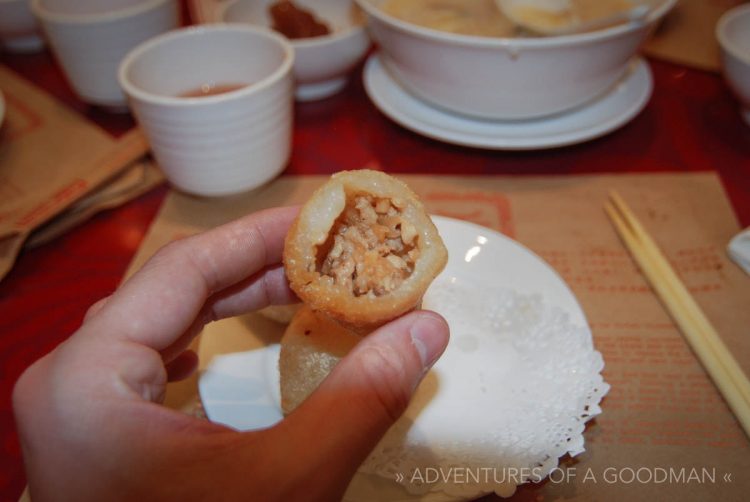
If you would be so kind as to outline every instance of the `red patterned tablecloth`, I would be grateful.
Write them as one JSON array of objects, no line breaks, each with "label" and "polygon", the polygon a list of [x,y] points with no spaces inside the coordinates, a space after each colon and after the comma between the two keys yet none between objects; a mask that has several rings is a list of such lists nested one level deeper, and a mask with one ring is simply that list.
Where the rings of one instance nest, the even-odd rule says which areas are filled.
[{"label": "red patterned tablecloth", "polygon": [[[488,151],[448,145],[419,136],[395,124],[376,109],[366,96],[361,80],[361,67],[343,93],[324,101],[297,105],[294,135],[294,155],[284,175],[321,174],[360,167],[376,161],[387,172],[434,174],[512,174],[525,175],[609,172],[678,172],[713,170],[719,173],[742,226],[750,226],[750,128],[741,121],[736,104],[720,76],[650,59],[656,90],[645,110],[626,126],[600,139],[573,146],[545,151],[516,152]],[[121,207],[104,213],[46,246],[23,252],[9,275],[0,284],[0,500],[17,500],[25,483],[20,451],[12,415],[10,398],[13,384],[24,368],[68,337],[77,327],[89,305],[114,291],[166,193],[163,186]],[[134,125],[130,116],[114,116],[89,108],[75,99],[50,55],[46,53],[24,56],[0,55],[0,62],[44,88],[117,137]]]}]

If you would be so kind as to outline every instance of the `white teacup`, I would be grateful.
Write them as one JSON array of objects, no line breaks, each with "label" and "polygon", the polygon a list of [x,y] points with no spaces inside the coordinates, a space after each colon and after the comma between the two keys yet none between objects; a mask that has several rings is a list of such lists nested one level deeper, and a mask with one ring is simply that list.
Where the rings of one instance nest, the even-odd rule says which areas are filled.
[{"label": "white teacup", "polygon": [[179,26],[179,7],[176,0],[32,0],[32,9],[41,24],[52,50],[76,93],[83,101],[117,111],[126,111],[127,101],[117,81],[118,65],[127,52],[143,41]]},{"label": "white teacup", "polygon": [[[364,18],[360,10],[353,4],[352,0],[297,0],[296,4],[312,12],[329,26],[331,33],[321,36],[289,40],[295,50],[295,59],[294,72],[296,83],[296,100],[301,101],[313,101],[331,96],[342,90],[348,81],[349,73],[365,56],[370,45],[370,41],[364,27]],[[276,0],[234,0],[225,4],[220,15],[222,21],[230,23],[246,23],[270,28],[273,24],[268,8]]]},{"label": "white teacup", "polygon": [[128,54],[120,66],[119,80],[130,100],[130,106],[150,142],[153,154],[168,180],[180,190],[197,195],[216,196],[237,193],[255,188],[274,178],[285,168],[291,153],[293,109],[293,48],[283,37],[266,29],[247,26],[214,24],[177,30],[157,37],[140,45]]},{"label": "white teacup", "polygon": [[729,10],[719,19],[716,29],[716,35],[720,45],[723,71],[725,78],[739,101],[742,108],[741,113],[745,122],[750,126],[750,5],[744,4]]},{"label": "white teacup", "polygon": [[44,47],[44,42],[40,35],[36,21],[30,9],[30,0],[0,0],[0,45],[9,52],[26,53],[38,51]]}]

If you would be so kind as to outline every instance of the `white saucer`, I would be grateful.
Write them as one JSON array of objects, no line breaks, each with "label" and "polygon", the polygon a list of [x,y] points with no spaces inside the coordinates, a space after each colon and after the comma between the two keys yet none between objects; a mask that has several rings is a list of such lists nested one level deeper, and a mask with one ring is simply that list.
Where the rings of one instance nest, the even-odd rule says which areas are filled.
[{"label": "white saucer", "polygon": [[[585,315],[575,296],[553,268],[532,252],[517,242],[493,230],[460,220],[432,216],[449,251],[449,263],[425,295],[425,306],[443,312],[451,326],[451,344],[431,372],[430,383],[421,386],[400,423],[415,431],[416,437],[437,439],[449,437],[452,444],[461,444],[465,433],[469,438],[477,431],[494,431],[510,409],[526,410],[522,424],[535,424],[535,410],[542,410],[535,401],[553,392],[544,388],[555,383],[554,396],[570,406],[569,415],[553,414],[561,430],[572,430],[570,421],[580,429],[566,441],[550,443],[550,461],[556,466],[558,456],[583,446],[583,415],[593,416],[599,412],[598,402],[609,387],[601,381],[601,356],[594,350]],[[210,324],[203,330],[199,350],[201,369],[198,385],[200,397],[209,420],[240,430],[255,430],[271,426],[281,420],[278,364],[279,340],[284,327],[254,314]],[[419,495],[410,492],[405,485],[375,469],[381,462],[361,466],[344,499],[348,501],[407,500],[438,502],[473,499],[497,488],[474,485],[461,487],[462,497],[439,490]],[[537,310],[533,305],[555,308],[563,317],[556,317],[542,329],[514,338],[529,346],[525,349],[500,340],[496,325],[498,308],[526,314],[515,321],[505,317],[502,331],[510,337],[527,323],[536,323]],[[393,432],[382,441],[396,443],[372,453],[377,456],[402,447],[400,432]],[[529,302],[507,306],[503,300],[510,292],[532,298]],[[462,420],[466,427],[453,427],[458,419],[471,404],[482,411]],[[544,333],[545,347],[532,343],[540,333]],[[484,449],[470,450],[478,462]],[[576,363],[572,366],[557,366],[572,359]],[[589,389],[594,381],[599,381],[598,391]],[[580,380],[569,386],[568,377]],[[515,484],[504,487],[511,493]],[[524,433],[527,442],[533,435]],[[541,385],[531,385],[538,378]],[[507,292],[498,295],[499,287]]]},{"label": "white saucer", "polygon": [[[209,419],[242,430],[253,430],[271,426],[281,419],[278,367],[278,340],[284,328],[270,322],[279,329],[278,333],[268,331],[268,321],[260,321],[253,315],[243,320],[229,319],[207,325],[202,334],[199,355],[204,366],[199,381],[199,393]],[[532,252],[517,242],[493,230],[464,221],[438,216],[431,216],[450,252],[447,266],[425,295],[425,305],[429,304],[435,289],[441,289],[441,281],[449,280],[480,287],[498,284],[524,295],[539,295],[547,303],[564,311],[575,324],[587,326],[586,318],[576,298],[554,269]],[[240,332],[236,338],[232,336],[232,332]]]},{"label": "white saucer", "polygon": [[363,76],[365,88],[372,101],[383,113],[404,127],[422,135],[445,142],[466,146],[502,150],[525,150],[551,148],[579,143],[602,136],[624,125],[636,116],[648,103],[653,87],[652,75],[647,63],[641,58],[634,59],[626,76],[606,94],[589,103],[571,111],[544,118],[513,121],[495,121],[476,119],[436,108],[407,92],[386,69],[378,55],[374,53],[366,63]]}]

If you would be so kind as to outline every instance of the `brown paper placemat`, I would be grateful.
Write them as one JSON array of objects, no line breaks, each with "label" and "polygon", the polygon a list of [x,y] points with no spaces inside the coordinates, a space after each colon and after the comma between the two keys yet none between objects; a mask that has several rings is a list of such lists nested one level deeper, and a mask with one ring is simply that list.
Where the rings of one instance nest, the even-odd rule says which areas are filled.
[{"label": "brown paper placemat", "polygon": [[643,49],[647,55],[672,62],[710,71],[719,71],[721,67],[719,46],[715,34],[715,28],[718,20],[724,12],[733,7],[742,3],[747,0],[679,0],[674,9],[666,16],[661,25],[645,45]]},{"label": "brown paper placemat", "polygon": [[96,189],[32,232],[24,244],[27,249],[45,244],[87,220],[98,212],[116,207],[139,196],[164,182],[164,177],[152,159],[143,159],[129,166],[109,180],[103,183]]},{"label": "brown paper placemat", "polygon": [[0,87],[6,100],[6,114],[0,132],[0,279],[10,270],[18,253],[31,232],[55,218],[34,240],[35,245],[45,242],[83,221],[98,211],[120,204],[149,189],[162,181],[161,175],[152,163],[145,161],[132,162],[119,155],[123,145],[135,145],[134,151],[145,151],[147,145],[135,130],[117,141],[93,124],[0,64]]},{"label": "brown paper placemat", "polygon": [[[522,487],[516,495],[519,499],[617,500],[642,496],[660,500],[741,500],[750,491],[750,442],[626,251],[601,209],[610,189],[619,191],[661,246],[746,373],[750,373],[750,278],[728,259],[723,249],[739,227],[717,175],[704,173],[537,177],[448,177],[402,176],[422,197],[431,212],[476,222],[511,236],[547,260],[569,284],[580,301],[592,327],[594,342],[605,358],[604,378],[613,387],[602,403],[603,413],[591,423],[585,435],[587,452],[563,464],[556,481]],[[130,268],[131,274],[158,248],[170,241],[263,208],[303,202],[324,177],[284,177],[250,194],[223,199],[198,199],[175,193],[168,196]],[[169,387],[168,405],[194,412],[197,408],[196,379]],[[657,482],[663,472],[670,476],[666,482]],[[641,480],[629,480],[640,469]]]},{"label": "brown paper placemat", "polygon": [[0,66],[0,87],[5,97],[7,107],[5,119],[0,130],[0,236],[28,227],[42,210],[33,211],[44,202],[52,203],[53,199],[64,201],[79,194],[87,189],[86,183],[78,180],[86,174],[85,170],[98,158],[104,155],[114,142],[110,136],[5,67]]}]

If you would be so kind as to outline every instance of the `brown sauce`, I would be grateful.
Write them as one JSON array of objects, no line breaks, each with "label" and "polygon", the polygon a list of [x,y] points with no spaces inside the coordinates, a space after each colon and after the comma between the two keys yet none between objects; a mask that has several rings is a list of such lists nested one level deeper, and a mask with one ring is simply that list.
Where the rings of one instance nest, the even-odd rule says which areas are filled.
[{"label": "brown sauce", "polygon": [[329,27],[324,23],[316,18],[312,12],[296,5],[291,0],[282,0],[272,4],[269,8],[269,12],[273,21],[273,29],[281,33],[288,38],[293,39],[316,37],[326,35],[330,33]]}]

